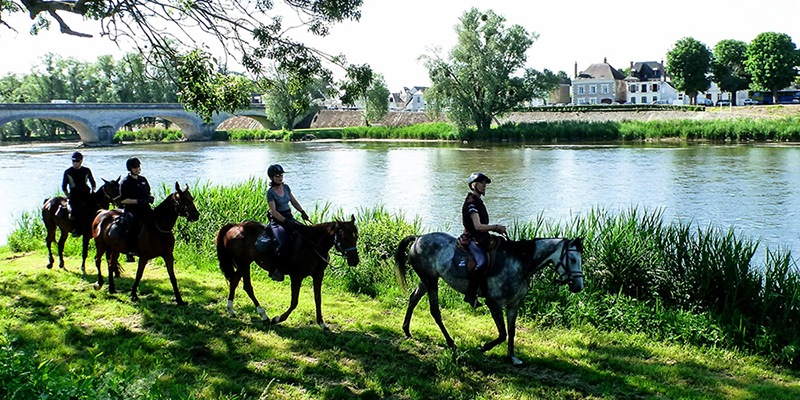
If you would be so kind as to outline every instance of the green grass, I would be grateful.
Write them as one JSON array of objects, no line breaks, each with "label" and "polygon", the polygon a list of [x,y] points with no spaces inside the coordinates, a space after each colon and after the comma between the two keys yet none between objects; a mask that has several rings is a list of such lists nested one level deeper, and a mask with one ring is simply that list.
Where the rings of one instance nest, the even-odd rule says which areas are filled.
[{"label": "green grass", "polygon": [[[554,222],[544,218],[512,224],[512,238],[584,236],[586,248],[582,258],[587,288],[577,295],[553,286],[548,275],[536,276],[522,308],[516,353],[528,366],[514,370],[504,362],[505,344],[483,356],[475,347],[493,338],[496,330],[486,310],[470,311],[457,293],[442,284],[441,301],[445,322],[460,349],[456,354],[444,349],[444,339],[428,313],[426,300],[417,308],[412,325],[413,340],[404,339],[400,328],[409,293],[397,286],[392,258],[396,244],[406,235],[420,233],[420,223],[378,208],[357,211],[360,264],[353,268],[334,255],[324,285],[323,311],[332,334],[315,327],[310,281],[305,284],[298,309],[284,325],[262,325],[250,300],[239,290],[234,304],[240,316],[230,319],[224,309],[227,285],[217,267],[214,240],[218,228],[229,221],[266,220],[265,181],[255,180],[229,187],[208,185],[191,188],[202,217],[194,224],[180,218],[176,228],[176,267],[180,289],[189,307],[177,307],[161,261],[150,262],[140,288],[141,301],[133,304],[125,291],[131,287],[134,266],[129,264],[118,284],[121,294],[93,291],[94,278],[78,274],[79,240],[68,239],[68,272],[44,269],[43,229],[36,214],[22,214],[0,264],[0,374],[17,379],[0,389],[0,398],[19,389],[19,399],[58,390],[86,390],[54,398],[98,398],[80,393],[107,393],[99,398],[395,398],[710,398],[791,398],[800,395],[795,371],[800,355],[800,274],[790,252],[766,250],[766,260],[753,260],[760,242],[714,226],[703,228],[665,221],[660,212],[636,209],[615,213],[595,209],[573,220]],[[271,317],[289,305],[289,284],[271,282],[260,269],[253,275],[257,294]],[[313,221],[351,218],[323,203],[310,212]],[[162,186],[157,197],[164,197],[170,188]]]},{"label": "green grass", "polygon": [[[321,331],[315,324],[310,284],[304,284],[297,310],[283,325],[262,325],[251,302],[240,292],[234,303],[239,315],[233,319],[225,312],[226,283],[220,272],[195,267],[178,257],[178,281],[189,306],[175,306],[164,267],[149,265],[140,288],[141,300],[133,304],[126,292],[114,295],[92,289],[95,276],[81,276],[77,271],[44,270],[44,257],[38,253],[11,259],[6,251],[0,264],[0,376],[0,397],[5,399],[54,398],[95,399],[99,398],[242,399],[277,398],[293,399],[406,398],[412,399],[597,398],[780,399],[800,397],[798,374],[735,350],[699,347],[654,340],[645,334],[600,331],[587,324],[569,329],[540,327],[530,319],[523,319],[517,337],[517,355],[527,364],[519,369],[506,365],[504,344],[483,355],[475,347],[493,338],[496,330],[485,310],[471,311],[461,306],[444,309],[444,319],[460,350],[454,353],[446,349],[443,339],[422,301],[412,321],[413,340],[404,338],[400,328],[404,311],[404,300],[377,300],[326,285],[323,290],[323,311],[332,332]],[[254,277],[255,292],[271,316],[284,310],[289,302],[289,284],[271,282],[263,272]],[[132,285],[133,265],[128,263],[118,286],[124,290]]]}]

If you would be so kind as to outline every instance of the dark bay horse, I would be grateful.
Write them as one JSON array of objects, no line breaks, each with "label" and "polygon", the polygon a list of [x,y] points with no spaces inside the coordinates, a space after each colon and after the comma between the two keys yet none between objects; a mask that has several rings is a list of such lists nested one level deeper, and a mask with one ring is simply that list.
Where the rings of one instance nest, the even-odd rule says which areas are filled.
[{"label": "dark bay horse", "polygon": [[[324,273],[329,261],[329,252],[334,246],[340,252],[350,266],[356,266],[359,261],[356,245],[358,234],[354,216],[348,221],[335,221],[314,225],[306,225],[296,224],[293,228],[300,240],[293,240],[294,245],[286,263],[280,267],[291,279],[291,303],[289,309],[281,315],[274,318],[271,323],[279,323],[286,320],[298,304],[299,293],[303,279],[308,276],[312,276],[316,309],[316,323],[326,330],[321,310],[321,289]],[[270,319],[254,295],[251,279],[250,268],[252,261],[269,272],[276,266],[270,266],[270,259],[259,254],[255,248],[256,239],[267,229],[264,224],[254,221],[247,221],[238,224],[227,224],[220,229],[216,240],[218,260],[222,271],[229,283],[229,291],[227,310],[231,316],[235,316],[233,305],[234,294],[240,280],[243,280],[244,289],[255,305],[263,322]]]},{"label": "dark bay horse", "polygon": [[88,245],[91,238],[91,226],[95,216],[99,210],[107,210],[109,206],[120,194],[120,179],[109,181],[102,179],[104,184],[88,196],[82,211],[79,215],[79,219],[73,221],[68,218],[67,206],[68,202],[66,197],[59,196],[46,199],[42,207],[42,215],[47,233],[46,238],[46,245],[48,249],[49,261],[46,268],[51,269],[55,263],[51,248],[51,244],[55,239],[57,227],[61,231],[58,244],[59,268],[65,269],[63,254],[64,246],[70,232],[77,226],[77,232],[82,238],[82,255],[81,272],[86,275],[85,264],[88,254]]},{"label": "dark bay horse", "polygon": [[174,259],[173,252],[175,240],[172,230],[179,216],[185,217],[188,221],[193,222],[199,220],[199,213],[195,206],[193,198],[189,191],[188,185],[182,190],[176,181],[175,192],[166,197],[149,215],[145,217],[138,235],[137,249],[126,249],[125,238],[117,239],[108,235],[114,219],[122,214],[123,210],[110,210],[99,213],[92,224],[92,233],[95,240],[97,251],[95,262],[98,272],[98,280],[94,288],[98,290],[103,286],[103,278],[101,270],[102,255],[106,254],[108,267],[109,293],[116,293],[113,273],[117,270],[119,254],[134,251],[139,255],[137,272],[131,292],[131,297],[134,301],[138,300],[137,289],[148,261],[159,256],[163,259],[175,294],[176,302],[180,305],[186,305],[180,295],[174,271]]},{"label": "dark bay horse", "polygon": [[[532,275],[550,265],[559,277],[556,282],[569,285],[569,290],[574,293],[583,290],[583,276],[581,266],[583,243],[581,238],[573,239],[540,239],[502,242],[497,249],[496,263],[490,267],[486,277],[488,291],[480,294],[484,298],[499,332],[499,337],[483,345],[481,351],[488,351],[508,338],[507,358],[515,365],[523,364],[514,354],[514,340],[518,308],[527,293]],[[459,293],[466,293],[469,281],[465,267],[453,265],[452,261],[456,247],[456,238],[446,233],[437,232],[419,236],[408,236],[399,243],[395,258],[401,286],[406,288],[406,250],[411,244],[407,259],[420,279],[420,283],[411,295],[403,326],[406,336],[410,337],[410,322],[414,309],[425,293],[429,294],[430,312],[443,334],[449,347],[455,349],[455,344],[443,324],[439,308],[438,283],[440,278]],[[507,310],[508,334],[504,326],[503,308]]]}]

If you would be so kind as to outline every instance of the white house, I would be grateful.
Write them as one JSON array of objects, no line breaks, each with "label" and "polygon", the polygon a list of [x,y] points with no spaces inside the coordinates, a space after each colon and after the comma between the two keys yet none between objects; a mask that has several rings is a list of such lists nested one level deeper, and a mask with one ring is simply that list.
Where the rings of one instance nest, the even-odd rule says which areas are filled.
[{"label": "white house", "polygon": [[424,99],[424,93],[427,87],[418,87],[416,86],[412,88],[404,87],[402,92],[390,93],[388,100],[390,111],[425,111],[426,107],[426,103]]},{"label": "white house", "polygon": [[662,62],[649,61],[645,62],[631,62],[629,75],[625,79],[627,87],[627,97],[626,102],[630,104],[650,104],[654,103],[661,104],[682,104],[685,96],[677,91],[668,78]]}]

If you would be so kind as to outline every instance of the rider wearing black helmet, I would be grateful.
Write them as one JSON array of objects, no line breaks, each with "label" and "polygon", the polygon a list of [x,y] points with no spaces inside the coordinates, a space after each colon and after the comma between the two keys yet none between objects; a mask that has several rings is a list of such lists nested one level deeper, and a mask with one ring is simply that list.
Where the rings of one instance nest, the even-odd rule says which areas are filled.
[{"label": "rider wearing black helmet", "polygon": [[[77,151],[72,154],[72,167],[65,170],[62,181],[62,190],[67,196],[70,210],[69,215],[69,219],[74,221],[78,219],[82,216],[87,198],[96,187],[96,184],[91,171],[89,168],[82,166],[84,156]],[[73,224],[73,235],[79,234],[78,229],[78,224]]]},{"label": "rider wearing black helmet", "polygon": [[463,239],[469,242],[468,249],[476,261],[477,265],[469,284],[464,300],[474,308],[479,307],[480,303],[476,300],[478,287],[485,274],[484,270],[487,263],[486,250],[490,237],[489,232],[496,232],[505,235],[506,227],[502,225],[489,225],[489,217],[484,203],[481,198],[486,192],[486,185],[491,183],[491,179],[481,172],[473,172],[468,179],[468,186],[470,191],[467,195],[462,208],[462,221],[464,228]]},{"label": "rider wearing black helmet", "polygon": [[149,183],[145,177],[140,175],[141,171],[141,161],[137,158],[133,157],[126,160],[126,167],[130,173],[120,182],[120,202],[123,206],[125,212],[127,228],[126,245],[126,250],[130,253],[134,253],[137,245],[137,238],[141,224],[144,218],[151,210],[150,204],[154,203],[154,198],[151,194],[151,189]]},{"label": "rider wearing black helmet", "polygon": [[[274,237],[278,239],[280,246],[278,253],[286,249],[291,235],[291,225],[297,222],[291,212],[290,204],[300,213],[303,220],[309,221],[310,218],[293,195],[289,186],[284,184],[283,177],[285,172],[282,166],[278,164],[269,165],[267,172],[270,180],[270,187],[267,192],[267,197],[269,208],[270,227],[274,233]],[[272,278],[279,281],[283,279],[283,273],[276,268],[271,275]]]}]

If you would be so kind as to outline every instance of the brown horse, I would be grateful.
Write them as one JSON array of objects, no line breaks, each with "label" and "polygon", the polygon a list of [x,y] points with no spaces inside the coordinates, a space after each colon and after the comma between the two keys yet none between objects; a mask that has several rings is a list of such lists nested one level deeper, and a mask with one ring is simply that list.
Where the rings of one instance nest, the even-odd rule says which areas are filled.
[{"label": "brown horse", "polygon": [[[356,266],[359,261],[356,245],[358,234],[354,216],[348,221],[336,221],[313,225],[296,224],[294,228],[296,238],[290,255],[281,268],[291,278],[291,303],[289,309],[281,315],[274,318],[271,323],[279,323],[286,320],[298,304],[299,293],[303,279],[308,276],[312,276],[315,299],[317,323],[324,329],[328,329],[324,323],[321,308],[321,287],[325,270],[329,263],[329,252],[334,246],[346,260],[349,266]],[[231,316],[235,316],[233,305],[234,294],[240,280],[244,280],[244,289],[255,305],[263,322],[270,319],[254,295],[251,279],[250,266],[253,261],[263,269],[271,271],[276,267],[270,265],[271,259],[258,253],[255,249],[256,239],[267,229],[264,224],[253,221],[246,221],[239,224],[227,224],[220,229],[216,240],[218,260],[222,271],[229,283],[229,291],[227,310]]]},{"label": "brown horse", "polygon": [[103,253],[107,255],[109,289],[109,293],[116,293],[113,272],[117,270],[117,266],[119,254],[135,251],[139,257],[137,272],[131,292],[132,301],[138,300],[137,289],[147,262],[154,258],[159,257],[163,259],[173,288],[177,303],[181,305],[188,304],[181,299],[173,267],[174,261],[173,251],[175,240],[172,230],[179,216],[184,216],[189,222],[198,221],[199,213],[194,204],[194,200],[189,191],[188,184],[182,191],[177,181],[174,187],[176,191],[163,200],[150,214],[143,218],[136,249],[127,249],[125,239],[118,239],[108,236],[111,226],[116,217],[123,214],[123,210],[110,210],[99,213],[92,224],[92,233],[94,237],[97,250],[95,261],[98,272],[98,281],[95,285],[95,289],[99,290],[103,284],[101,265]]},{"label": "brown horse", "polygon": [[48,250],[49,260],[46,268],[51,269],[55,263],[51,248],[51,244],[55,241],[56,229],[59,228],[61,233],[58,244],[59,267],[65,270],[65,265],[63,257],[63,249],[69,233],[77,226],[77,234],[82,236],[82,255],[81,272],[86,275],[85,264],[88,254],[88,244],[91,237],[91,225],[97,212],[101,210],[107,210],[109,206],[120,194],[120,177],[116,180],[108,181],[103,179],[104,184],[99,189],[88,196],[82,213],[79,214],[79,219],[73,221],[68,218],[67,206],[68,202],[66,197],[59,196],[46,199],[42,207],[42,215],[47,233],[46,238],[46,245]]}]

